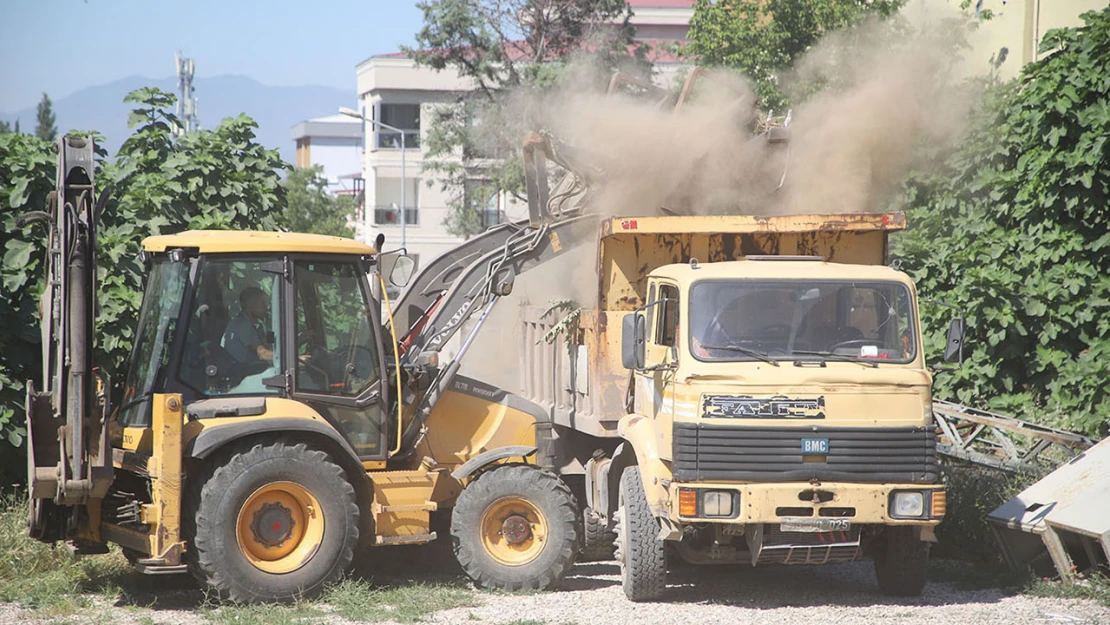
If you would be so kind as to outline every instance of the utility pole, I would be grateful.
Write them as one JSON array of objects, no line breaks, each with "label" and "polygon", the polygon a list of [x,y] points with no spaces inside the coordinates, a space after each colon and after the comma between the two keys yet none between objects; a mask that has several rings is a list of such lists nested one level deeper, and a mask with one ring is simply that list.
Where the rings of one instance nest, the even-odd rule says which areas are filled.
[{"label": "utility pole", "polygon": [[180,135],[199,129],[199,124],[197,100],[194,94],[193,81],[195,66],[194,60],[184,57],[179,50],[175,55],[175,59],[178,82],[178,99],[176,111],[177,117],[180,121],[180,125],[175,129],[176,134]]}]

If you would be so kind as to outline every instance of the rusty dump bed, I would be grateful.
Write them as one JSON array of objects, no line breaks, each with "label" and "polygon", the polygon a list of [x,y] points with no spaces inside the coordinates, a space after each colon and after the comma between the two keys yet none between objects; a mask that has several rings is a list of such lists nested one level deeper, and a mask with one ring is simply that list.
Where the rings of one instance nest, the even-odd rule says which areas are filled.
[{"label": "rusty dump bed", "polygon": [[565,334],[552,344],[540,338],[560,320],[557,314],[542,315],[546,307],[526,307],[522,309],[521,371],[523,396],[551,410],[555,422],[598,436],[614,436],[616,422],[624,414],[623,401],[629,374],[620,364],[620,329],[623,316],[645,304],[647,275],[653,270],[673,263],[688,263],[694,258],[701,264],[744,259],[753,256],[818,256],[835,263],[877,265],[888,263],[888,233],[905,229],[904,213],[869,214],[757,216],[676,216],[609,218],[600,222],[596,261],[598,281],[596,306],[584,303],[571,344],[568,348]]},{"label": "rusty dump bed", "polygon": [[601,310],[629,311],[643,305],[644,285],[649,271],[664,265],[688,262],[692,259],[707,263],[741,259],[746,256],[765,255],[820,256],[832,262],[855,264],[886,264],[888,249],[888,233],[905,229],[905,214],[900,212],[879,214],[796,215],[759,217],[755,216],[683,216],[612,218],[601,223],[598,256],[598,300]]}]

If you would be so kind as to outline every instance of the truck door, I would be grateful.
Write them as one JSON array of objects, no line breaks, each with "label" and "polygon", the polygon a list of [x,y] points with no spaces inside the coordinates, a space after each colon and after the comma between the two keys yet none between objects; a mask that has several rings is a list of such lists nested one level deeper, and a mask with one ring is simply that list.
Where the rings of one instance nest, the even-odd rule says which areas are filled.
[{"label": "truck door", "polygon": [[342,432],[362,460],[384,459],[387,453],[386,438],[388,423],[386,405],[388,391],[380,335],[379,315],[358,259],[339,260],[333,259],[295,259],[293,310],[296,361],[293,398],[309,404]]},{"label": "truck door", "polygon": [[647,337],[645,349],[645,369],[636,373],[637,412],[653,418],[661,412],[673,414],[673,365],[677,364],[677,332],[679,321],[679,298],[677,286],[664,282],[653,282],[649,289],[649,303],[659,302],[647,309]]}]

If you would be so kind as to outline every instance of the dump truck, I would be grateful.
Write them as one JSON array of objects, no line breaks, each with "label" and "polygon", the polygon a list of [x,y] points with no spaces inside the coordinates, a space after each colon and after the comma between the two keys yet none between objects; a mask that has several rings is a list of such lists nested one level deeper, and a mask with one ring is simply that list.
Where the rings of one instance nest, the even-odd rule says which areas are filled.
[{"label": "dump truck", "polygon": [[[424,308],[412,325],[398,326],[390,315],[382,267],[383,236],[373,246],[337,237],[275,232],[188,231],[144,239],[139,257],[147,273],[126,374],[114,403],[113,382],[94,359],[97,276],[97,224],[108,202],[96,193],[94,149],[91,139],[67,136],[58,141],[57,183],[45,210],[27,214],[22,223],[46,222],[47,274],[41,304],[43,376],[27,383],[29,534],[46,543],[66,542],[79,554],[102,553],[114,542],[140,572],[157,575],[189,572],[216,595],[238,601],[280,601],[317,594],[351,565],[358,547],[421,544],[437,539],[432,513],[452,509],[450,533],[461,566],[480,586],[510,590],[552,588],[573,563],[580,547],[580,509],[568,484],[542,465],[537,450],[549,427],[547,415],[536,405],[458,374],[459,366],[490,308],[511,290],[515,274],[558,253],[584,229],[573,217],[553,225],[507,225],[481,239],[497,238],[497,252],[448,282],[430,265],[437,306]],[[462,330],[462,319],[479,317],[442,362],[437,348]],[[389,277],[402,285],[414,269],[411,259],[400,254]]]},{"label": "dump truck", "polygon": [[[947,508],[936,452],[936,432],[915,287],[909,276],[888,266],[888,235],[905,227],[904,214],[760,216],[667,216],[607,219],[601,223],[597,246],[596,305],[575,310],[576,322],[560,333],[550,307],[522,306],[522,396],[551,411],[556,465],[583,477],[586,551],[603,554],[614,539],[625,593],[632,600],[656,599],[664,590],[669,557],[693,564],[824,564],[873,557],[880,590],[891,595],[918,595],[924,586],[929,543]],[[956,319],[949,336],[948,360],[958,360],[963,323]]]}]

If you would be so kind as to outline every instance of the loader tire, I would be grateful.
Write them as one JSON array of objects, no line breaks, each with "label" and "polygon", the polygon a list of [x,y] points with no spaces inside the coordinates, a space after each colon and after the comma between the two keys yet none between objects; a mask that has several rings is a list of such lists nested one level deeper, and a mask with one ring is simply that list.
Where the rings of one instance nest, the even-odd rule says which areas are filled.
[{"label": "loader tire", "polygon": [[482,474],[461,491],[452,514],[451,535],[455,556],[463,570],[480,587],[510,591],[550,589],[559,583],[574,563],[579,547],[577,503],[568,486],[551,472],[527,465],[509,465],[495,468]]},{"label": "loader tire", "polygon": [[879,587],[882,593],[889,596],[920,596],[926,582],[928,558],[930,543],[919,539],[916,527],[901,526],[886,528],[881,539],[883,541],[874,556],[874,567]]},{"label": "loader tire", "polygon": [[659,524],[650,510],[643,487],[639,466],[626,467],[620,481],[616,548],[616,557],[620,566],[622,587],[628,599],[634,601],[646,601],[659,598],[665,590],[667,570],[666,555],[663,541],[659,537]]},{"label": "loader tire", "polygon": [[583,544],[580,557],[580,561],[605,561],[613,559],[615,547],[616,534],[605,522],[604,516],[588,507],[583,513]]},{"label": "loader tire", "polygon": [[359,513],[354,491],[343,470],[324,452],[306,445],[279,440],[263,443],[241,444],[209,464],[196,479],[190,481],[184,527],[189,568],[203,588],[214,591],[220,598],[237,602],[289,601],[318,595],[326,584],[339,580],[351,563],[358,538]]}]

